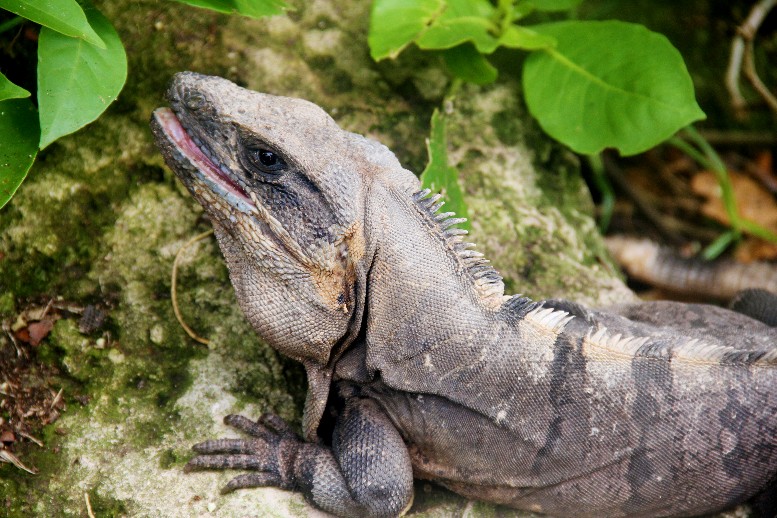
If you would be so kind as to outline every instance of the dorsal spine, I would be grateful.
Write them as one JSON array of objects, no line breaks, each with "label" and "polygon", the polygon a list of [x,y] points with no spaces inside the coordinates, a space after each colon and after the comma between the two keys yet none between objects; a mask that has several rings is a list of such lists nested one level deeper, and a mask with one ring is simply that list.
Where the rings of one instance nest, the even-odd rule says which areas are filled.
[{"label": "dorsal spine", "polygon": [[504,286],[501,275],[493,268],[483,254],[473,249],[475,244],[463,240],[469,231],[454,226],[466,222],[466,218],[457,218],[454,212],[438,212],[444,204],[441,193],[432,195],[430,189],[423,189],[412,194],[412,198],[421,213],[425,218],[429,227],[433,229],[440,236],[452,255],[459,262],[461,273],[470,280],[479,296],[486,306],[496,309],[500,307],[504,301]]}]

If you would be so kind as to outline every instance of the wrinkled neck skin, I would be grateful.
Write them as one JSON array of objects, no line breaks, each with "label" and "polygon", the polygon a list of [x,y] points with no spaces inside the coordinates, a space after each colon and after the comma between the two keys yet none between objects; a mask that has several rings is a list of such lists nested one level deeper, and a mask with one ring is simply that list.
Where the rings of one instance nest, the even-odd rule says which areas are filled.
[{"label": "wrinkled neck skin", "polygon": [[[259,335],[272,345],[276,343],[266,334],[267,330],[261,323],[267,319],[257,316],[269,310],[265,292],[258,288],[263,284],[275,286],[277,290],[273,297],[292,299],[296,296],[294,277],[285,285],[278,284],[278,279],[268,275],[268,265],[261,263],[260,259],[251,255],[242,244],[240,239],[233,235],[233,228],[214,217],[213,226],[218,243],[227,264],[231,282],[235,290],[237,300],[248,321]],[[326,362],[308,358],[292,357],[305,365],[308,381],[308,389],[303,418],[303,437],[312,443],[317,440],[317,429],[328,398],[334,366],[341,353],[352,344],[360,331],[365,310],[366,284],[368,261],[362,260],[353,263],[356,279],[349,324],[345,333],[334,345]],[[289,327],[301,330],[303,336],[297,339],[304,341],[305,332],[313,327],[325,327],[326,323],[319,320],[327,318],[325,313],[317,314],[308,311],[309,307],[302,304],[296,316],[277,315],[278,319],[287,319]],[[374,250],[367,250],[363,257],[373,257]],[[289,357],[288,351],[276,346],[276,350]]]},{"label": "wrinkled neck skin", "polygon": [[501,326],[493,326],[497,308],[490,307],[488,302],[483,300],[439,229],[429,224],[428,218],[417,205],[410,193],[390,186],[376,184],[367,202],[368,234],[375,238],[375,255],[369,272],[366,322],[367,370],[374,373],[388,368],[395,375],[397,369],[391,369],[391,364],[399,366],[410,356],[423,353],[430,348],[454,346],[450,338],[456,336],[456,342],[473,338],[470,331],[474,329],[493,331]]}]

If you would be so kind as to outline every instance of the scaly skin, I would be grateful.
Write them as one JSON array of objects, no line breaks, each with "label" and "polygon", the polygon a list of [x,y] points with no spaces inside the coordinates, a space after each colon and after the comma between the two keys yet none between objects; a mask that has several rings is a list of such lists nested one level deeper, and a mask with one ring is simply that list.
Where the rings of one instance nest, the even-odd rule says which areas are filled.
[{"label": "scaly skin", "polygon": [[[384,146],[340,129],[323,111],[308,102],[250,92],[220,78],[184,73],[176,75],[168,94],[172,109],[157,109],[151,125],[165,160],[211,217],[240,305],[258,334],[274,348],[306,365],[310,386],[303,423],[304,440],[294,436],[276,416],[266,415],[255,422],[232,415],[226,420],[253,438],[208,441],[197,445],[188,469],[247,468],[226,489],[267,485],[300,490],[315,506],[342,516],[396,516],[411,504],[413,476],[435,480],[462,495],[559,516],[685,516],[712,512],[746,500],[774,482],[777,465],[777,329],[739,313],[711,306],[653,302],[592,310],[564,300],[538,302],[504,295],[501,279],[463,240],[451,214],[438,214],[439,204]],[[334,423],[320,426],[326,408]]]}]

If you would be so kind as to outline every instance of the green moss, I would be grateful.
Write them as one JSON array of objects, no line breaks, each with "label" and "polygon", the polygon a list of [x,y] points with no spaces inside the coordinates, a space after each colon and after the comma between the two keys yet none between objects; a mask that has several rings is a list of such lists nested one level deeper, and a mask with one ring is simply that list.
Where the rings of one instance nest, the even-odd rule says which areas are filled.
[{"label": "green moss", "polygon": [[182,460],[177,453],[173,450],[168,449],[161,454],[159,458],[159,467],[163,469],[168,469],[175,465],[180,465],[185,459]]},{"label": "green moss", "polygon": [[314,56],[307,61],[307,62],[313,72],[320,72],[324,70],[329,70],[334,66],[335,62],[334,57],[329,55],[317,55],[319,56]]},{"label": "green moss", "polygon": [[293,385],[287,385],[287,374],[294,371],[304,379],[304,372],[301,368],[286,370],[289,362],[281,360],[280,355],[275,351],[255,338],[250,330],[246,329],[247,335],[244,341],[228,345],[228,354],[237,364],[249,367],[235,371],[235,378],[228,388],[242,405],[262,404],[261,412],[270,411],[276,413],[292,424],[299,424],[301,420],[300,405],[305,399],[305,383],[297,383],[295,390]]},{"label": "green moss", "polygon": [[88,493],[89,495],[89,499],[92,510],[95,516],[110,518],[126,517],[128,515],[128,511],[126,505],[123,501],[115,499],[107,498],[100,491],[92,491]]},{"label": "green moss", "polygon": [[515,113],[509,110],[503,110],[495,113],[491,119],[491,124],[495,131],[497,137],[504,145],[512,146],[517,144],[522,141],[524,133],[523,125]]},{"label": "green moss", "polygon": [[342,93],[348,92],[352,91],[354,87],[353,82],[351,78],[346,72],[339,71],[332,75],[331,91]]},{"label": "green moss", "polygon": [[63,319],[56,322],[50,335],[47,349],[59,352],[59,360],[68,375],[79,382],[99,383],[111,375],[111,362],[108,357],[106,350],[98,350],[90,339],[80,333],[76,322],[71,319]]},{"label": "green moss", "polygon": [[8,291],[6,292],[0,293],[0,316],[9,316],[15,313],[15,297],[13,291]]}]

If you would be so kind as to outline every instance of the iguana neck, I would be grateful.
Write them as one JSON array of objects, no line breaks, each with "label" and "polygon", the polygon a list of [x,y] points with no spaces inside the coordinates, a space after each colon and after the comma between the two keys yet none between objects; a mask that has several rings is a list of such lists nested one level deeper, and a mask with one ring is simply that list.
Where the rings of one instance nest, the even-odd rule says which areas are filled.
[{"label": "iguana neck", "polygon": [[481,259],[481,254],[473,253],[455,230],[446,232],[446,220],[435,217],[434,204],[397,190],[380,189],[367,210],[372,234],[378,239],[375,256],[368,280],[368,329],[376,328],[370,324],[375,319],[391,318],[397,322],[393,339],[410,346],[422,336],[426,339],[440,340],[457,328],[457,321],[469,329],[489,329],[495,313],[503,302],[503,285],[497,273]]}]

